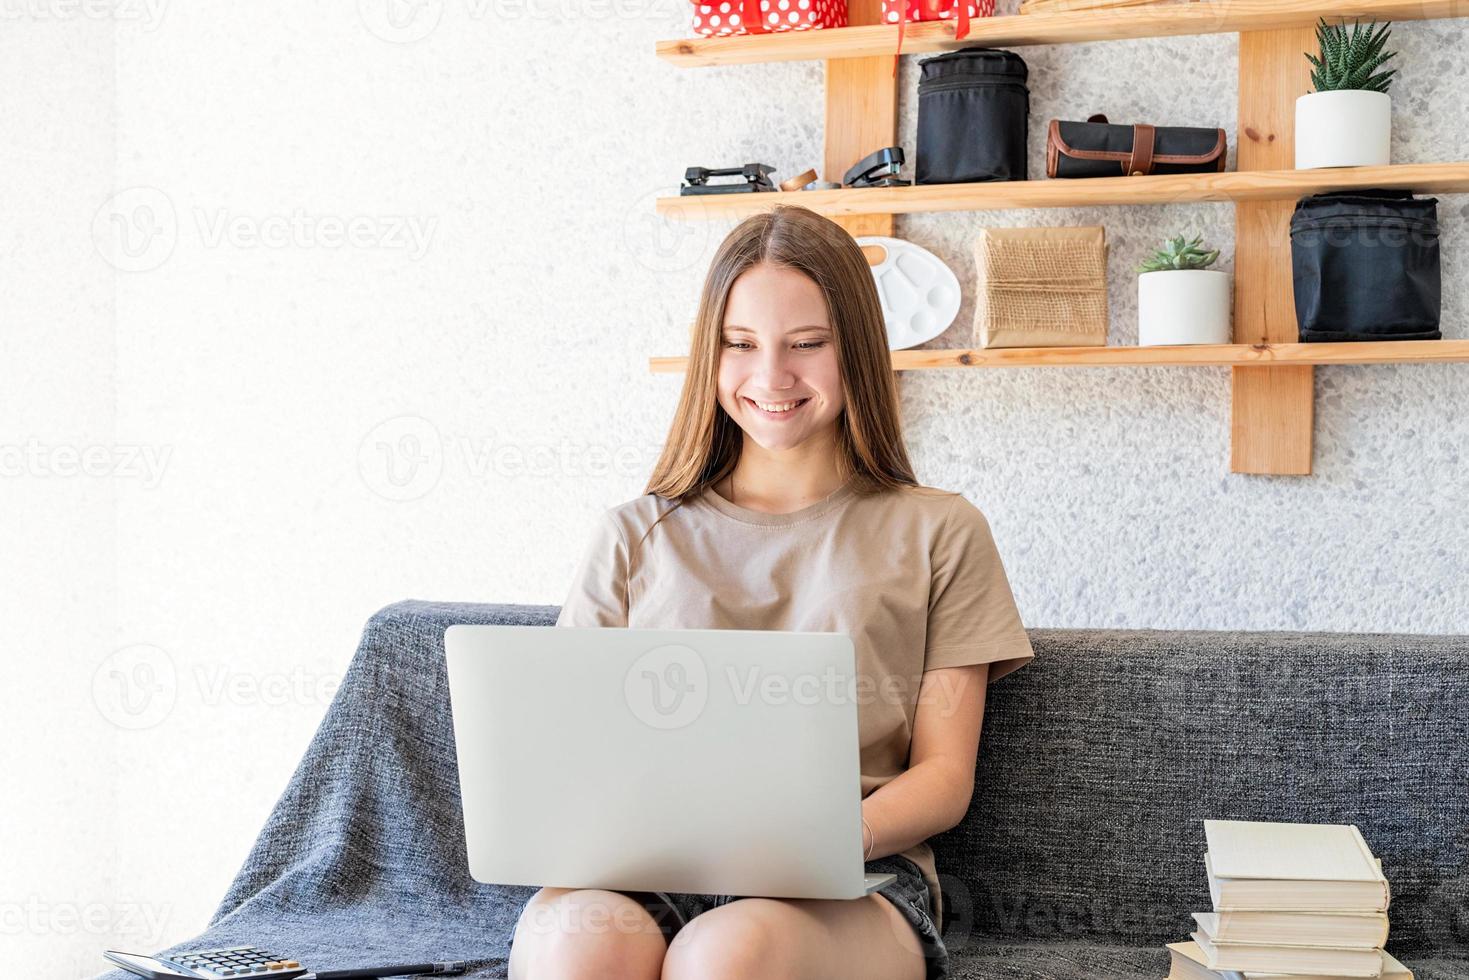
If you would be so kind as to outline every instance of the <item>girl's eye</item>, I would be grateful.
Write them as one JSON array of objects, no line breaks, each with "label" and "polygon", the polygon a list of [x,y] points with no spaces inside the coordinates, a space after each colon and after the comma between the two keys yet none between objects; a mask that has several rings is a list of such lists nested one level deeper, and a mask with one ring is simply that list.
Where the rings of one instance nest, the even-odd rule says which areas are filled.
[{"label": "girl's eye", "polygon": [[[814,341],[812,342],[802,342],[796,345],[798,348],[804,350],[814,350],[819,348],[825,346],[826,341]],[[727,341],[723,344],[727,348],[745,347],[750,346],[745,342],[732,342]]]}]

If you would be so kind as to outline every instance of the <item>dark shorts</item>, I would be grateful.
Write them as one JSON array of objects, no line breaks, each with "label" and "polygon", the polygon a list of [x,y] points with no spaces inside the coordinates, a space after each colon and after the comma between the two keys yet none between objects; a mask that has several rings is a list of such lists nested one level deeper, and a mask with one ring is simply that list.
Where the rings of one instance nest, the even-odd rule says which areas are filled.
[{"label": "dark shorts", "polygon": [[[948,952],[931,916],[929,891],[920,869],[908,858],[896,854],[866,861],[866,873],[895,874],[897,878],[877,891],[893,903],[913,929],[926,960],[926,980],[945,980],[949,975]],[[737,896],[689,893],[621,891],[643,904],[670,944],[681,929],[701,913],[737,900]]]}]

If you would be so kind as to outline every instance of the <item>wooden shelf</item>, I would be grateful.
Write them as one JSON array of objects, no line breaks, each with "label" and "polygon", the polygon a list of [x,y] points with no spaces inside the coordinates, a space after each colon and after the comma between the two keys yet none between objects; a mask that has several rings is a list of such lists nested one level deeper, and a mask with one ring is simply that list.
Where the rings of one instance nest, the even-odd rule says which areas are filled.
[{"label": "wooden shelf", "polygon": [[[990,367],[1177,367],[1275,365],[1311,365],[1456,362],[1469,361],[1469,340],[1432,340],[1334,343],[1298,343],[1161,346],[1119,346],[902,350],[891,352],[893,370],[913,370]],[[684,373],[688,357],[650,357],[650,368],[653,373]]]},{"label": "wooden shelf", "polygon": [[[1458,0],[1201,0],[1193,3],[989,17],[972,20],[969,37],[955,42],[952,21],[908,23],[903,40],[903,54],[931,53],[971,46],[999,47],[1314,27],[1319,17],[1403,21],[1469,16],[1469,6]],[[656,55],[680,68],[800,60],[820,60],[893,55],[899,45],[896,26],[875,25],[727,37],[691,37],[656,42]]]},{"label": "wooden shelf", "polygon": [[1469,163],[1458,162],[1295,170],[1232,171],[1220,173],[984,182],[980,183],[916,185],[894,188],[847,188],[828,190],[658,197],[656,213],[675,220],[737,218],[767,210],[778,204],[795,203],[827,216],[1034,208],[1287,200],[1325,192],[1369,188],[1397,188],[1422,193],[1469,192]]},{"label": "wooden shelf", "polygon": [[[895,215],[922,212],[1214,202],[1233,203],[1235,214],[1232,344],[1207,346],[1049,348],[897,351],[890,355],[893,370],[977,367],[1134,366],[1224,366],[1231,369],[1230,472],[1308,476],[1313,469],[1314,365],[1469,361],[1469,340],[1299,344],[1288,233],[1296,199],[1314,194],[1365,188],[1393,188],[1427,194],[1469,192],[1469,161],[1304,171],[1293,169],[1295,99],[1310,88],[1310,65],[1303,53],[1315,49],[1317,20],[1409,21],[1469,17],[1469,0],[1197,0],[1193,2],[982,18],[972,21],[969,37],[956,42],[953,21],[910,23],[904,33],[903,53],[921,54],[975,47],[1002,47],[1207,34],[1237,34],[1238,69],[1236,170],[1227,173],[985,183],[660,198],[655,210],[667,220],[738,218],[790,201],[823,214],[854,236],[893,236]],[[826,82],[824,155],[818,176],[833,181],[874,148],[897,143],[896,25],[882,24],[879,0],[848,0],[849,28],[715,38],[693,37],[657,42],[656,55],[678,68],[822,59]],[[654,357],[649,364],[655,374],[686,371],[687,357]]]}]

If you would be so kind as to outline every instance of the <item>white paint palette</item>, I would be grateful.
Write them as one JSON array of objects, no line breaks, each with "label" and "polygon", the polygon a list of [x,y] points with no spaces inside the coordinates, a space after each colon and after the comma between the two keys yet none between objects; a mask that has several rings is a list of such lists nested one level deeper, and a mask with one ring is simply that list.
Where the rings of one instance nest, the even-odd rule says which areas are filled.
[{"label": "white paint palette", "polygon": [[939,257],[911,241],[881,236],[862,236],[855,239],[868,258],[881,302],[890,351],[912,347],[938,337],[952,324],[960,309],[961,293],[957,276]]}]

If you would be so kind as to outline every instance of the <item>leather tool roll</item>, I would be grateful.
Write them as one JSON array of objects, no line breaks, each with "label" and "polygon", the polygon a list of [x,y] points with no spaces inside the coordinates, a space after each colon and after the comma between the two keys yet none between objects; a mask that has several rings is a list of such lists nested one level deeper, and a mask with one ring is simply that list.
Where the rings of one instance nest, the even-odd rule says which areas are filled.
[{"label": "leather tool roll", "polygon": [[1082,122],[1050,120],[1047,139],[1047,176],[1054,178],[1077,178],[1128,175],[1194,173],[1224,171],[1227,159],[1227,138],[1223,128],[1157,127],[1147,124],[1125,125],[1109,124],[1105,115],[1097,114]]}]

